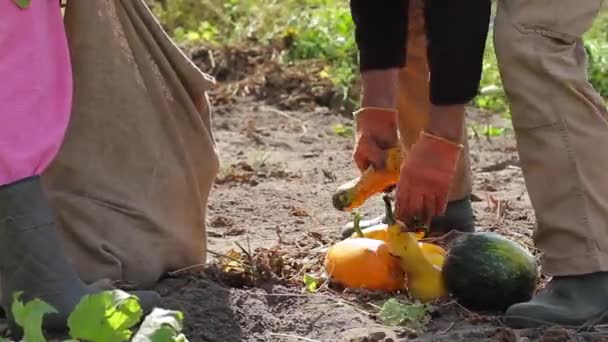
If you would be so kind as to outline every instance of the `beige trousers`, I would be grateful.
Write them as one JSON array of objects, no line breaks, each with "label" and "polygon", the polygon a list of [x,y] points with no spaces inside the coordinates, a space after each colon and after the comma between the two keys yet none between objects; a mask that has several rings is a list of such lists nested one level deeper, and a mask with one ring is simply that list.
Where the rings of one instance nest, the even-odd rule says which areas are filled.
[{"label": "beige trousers", "polygon": [[[416,142],[422,129],[426,127],[429,117],[430,102],[429,97],[429,70],[427,62],[427,51],[424,15],[424,0],[411,0],[409,15],[409,32],[407,54],[407,66],[399,72],[399,87],[397,107],[399,115],[399,128],[401,141],[406,151]],[[449,200],[456,200],[461,199],[471,192],[471,175],[466,130],[461,140],[465,145],[458,166],[452,189],[449,195]]]},{"label": "beige trousers", "polygon": [[549,275],[574,275],[608,270],[608,152],[608,114],[601,98],[588,82],[586,56],[581,36],[590,28],[602,5],[602,0],[500,0],[495,26],[495,42],[502,78],[511,106],[513,122],[523,171],[538,225],[534,235],[535,244],[543,251],[542,264],[544,272]]}]

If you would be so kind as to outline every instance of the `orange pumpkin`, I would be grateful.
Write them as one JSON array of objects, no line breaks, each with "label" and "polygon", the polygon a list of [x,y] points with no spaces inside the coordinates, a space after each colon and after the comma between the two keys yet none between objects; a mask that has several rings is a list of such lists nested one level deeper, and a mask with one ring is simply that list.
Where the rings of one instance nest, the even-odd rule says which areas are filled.
[{"label": "orange pumpkin", "polygon": [[331,279],[349,288],[357,288],[371,290],[375,290],[396,291],[404,288],[405,274],[401,268],[399,259],[391,254],[388,246],[384,241],[366,238],[349,239],[351,238],[339,242],[329,248],[324,263],[325,270]]}]

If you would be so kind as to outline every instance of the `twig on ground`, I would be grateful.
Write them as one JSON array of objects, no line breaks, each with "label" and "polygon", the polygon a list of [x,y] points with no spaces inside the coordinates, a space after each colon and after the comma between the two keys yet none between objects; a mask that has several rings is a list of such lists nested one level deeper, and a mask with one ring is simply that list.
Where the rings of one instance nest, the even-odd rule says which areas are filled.
[{"label": "twig on ground", "polygon": [[275,333],[270,333],[271,336],[283,337],[287,338],[291,338],[303,341],[315,342],[319,342],[321,341],[311,339],[304,337],[289,334]]},{"label": "twig on ground", "polygon": [[470,310],[463,306],[455,300],[454,300],[441,305],[442,307],[448,306],[453,304],[457,306],[471,317],[479,317],[480,315]]},{"label": "twig on ground", "polygon": [[451,240],[447,238],[453,236],[451,235],[458,236],[462,235],[462,233],[455,230],[452,230],[447,233],[443,235],[436,237],[430,237],[421,239],[422,242],[431,242],[429,243],[438,242],[446,242]]},{"label": "twig on ground", "polygon": [[445,334],[451,330],[455,325],[455,322],[451,322],[451,323],[447,328],[440,332],[441,335]]},{"label": "twig on ground", "polygon": [[301,135],[306,135],[307,133],[307,129],[306,124],[304,121],[294,117],[286,113],[275,108],[270,107],[266,106],[262,106],[262,110],[274,113],[275,114],[279,115],[291,120],[295,121],[299,123],[302,131]]},{"label": "twig on ground", "polygon": [[[170,276],[176,276],[179,274],[196,268],[208,266],[205,264],[196,264],[194,265],[193,265],[178,269],[167,273]],[[213,254],[213,252],[209,251],[207,251],[211,254]],[[228,258],[230,258],[227,256],[223,256]]]},{"label": "twig on ground", "polygon": [[282,234],[281,230],[279,226],[276,226],[275,231],[276,235],[278,239],[278,244],[286,244],[286,242]]},{"label": "twig on ground", "polygon": [[600,333],[603,334],[608,334],[608,325],[604,324],[605,325],[598,325],[594,326],[594,329]]},{"label": "twig on ground", "polygon": [[580,332],[591,327],[592,327],[601,322],[605,322],[605,321],[608,316],[608,312],[605,312],[600,316],[596,318],[590,320],[584,324],[578,329],[577,328],[577,332]]}]

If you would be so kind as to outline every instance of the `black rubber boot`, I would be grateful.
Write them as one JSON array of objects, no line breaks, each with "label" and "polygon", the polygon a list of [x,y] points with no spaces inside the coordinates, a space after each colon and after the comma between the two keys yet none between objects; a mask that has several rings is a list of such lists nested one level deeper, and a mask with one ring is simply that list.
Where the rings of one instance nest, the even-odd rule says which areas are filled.
[{"label": "black rubber boot", "polygon": [[[85,285],[68,262],[62,250],[61,242],[56,232],[53,213],[43,191],[38,176],[0,187],[0,271],[2,284],[2,306],[9,317],[12,331],[17,335],[21,333],[13,320],[10,308],[14,292],[23,291],[21,299],[26,302],[37,297],[53,306],[59,313],[47,315],[44,320],[44,328],[49,331],[60,331],[66,328],[67,318],[84,295],[100,292],[99,290]],[[139,298],[144,311],[149,312],[160,302],[158,293],[147,291],[133,293]]]},{"label": "black rubber boot", "polygon": [[[475,232],[474,216],[469,195],[463,199],[449,202],[447,206],[445,215],[432,218],[429,235],[432,236],[440,236],[446,234],[452,230],[463,232]],[[362,230],[380,224],[385,224],[385,215],[382,215],[369,220],[361,220],[360,225]],[[343,239],[350,237],[354,232],[354,227],[353,222],[349,222],[348,224],[344,225],[341,231],[341,235]]]},{"label": "black rubber boot", "polygon": [[507,309],[503,319],[506,325],[516,329],[527,328],[536,328],[546,326],[556,325],[575,328],[586,324],[595,325],[608,322],[608,272],[603,272],[579,276],[559,277],[553,278],[546,288],[530,301],[525,303],[516,304]]}]

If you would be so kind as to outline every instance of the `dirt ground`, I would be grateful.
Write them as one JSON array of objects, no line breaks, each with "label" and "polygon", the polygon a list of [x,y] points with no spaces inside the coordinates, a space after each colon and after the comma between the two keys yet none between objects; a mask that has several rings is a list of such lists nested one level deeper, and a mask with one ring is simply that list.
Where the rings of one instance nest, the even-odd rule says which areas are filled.
[{"label": "dirt ground", "polygon": [[[305,272],[318,272],[324,252],[329,244],[338,240],[340,226],[352,219],[350,215],[336,211],[331,205],[331,194],[338,185],[355,177],[357,173],[351,161],[353,136],[335,134],[334,125],[350,125],[350,120],[327,109],[319,108],[300,112],[286,111],[245,99],[238,103],[215,108],[214,119],[215,132],[223,165],[210,198],[208,223],[210,258],[238,250],[237,243],[257,257],[272,253],[283,256],[291,265],[283,265],[284,277],[267,277],[260,280],[229,279],[208,270],[202,274],[178,274],[159,285],[166,307],[183,310],[187,318],[187,332],[191,341],[526,341],[598,341],[608,339],[599,332],[577,333],[560,329],[541,331],[514,331],[502,326],[496,316],[472,313],[450,301],[438,304],[432,312],[432,319],[423,331],[383,326],[377,316],[377,307],[386,297],[377,294],[353,293],[342,294],[330,289],[311,294],[305,291],[302,279]],[[517,157],[513,135],[508,133],[498,137],[472,136],[470,141],[474,176],[474,207],[479,231],[496,231],[529,246],[534,220]],[[365,205],[363,211],[369,218],[383,212],[381,200],[376,198]],[[488,120],[476,111],[469,110],[469,119],[473,127],[482,125]],[[506,121],[494,118],[493,125],[505,125]]]},{"label": "dirt ground", "polygon": [[[514,331],[503,326],[496,314],[470,312],[451,300],[434,304],[423,329],[385,326],[379,318],[379,306],[392,295],[343,290],[325,284],[314,294],[305,290],[304,275],[320,276],[326,248],[339,239],[340,227],[352,219],[351,214],[339,212],[332,206],[331,195],[339,185],[358,175],[351,158],[354,139],[349,115],[353,104],[341,102],[342,94],[336,92],[330,82],[316,76],[323,67],[319,60],[286,67],[277,61],[282,47],[261,48],[253,46],[219,50],[199,48],[187,50],[201,69],[216,76],[221,86],[210,95],[214,106],[214,127],[223,166],[210,196],[208,226],[210,265],[203,270],[185,270],[172,275],[159,285],[165,307],[182,310],[186,316],[186,333],[191,341],[520,341],[608,341],[608,335],[598,327],[584,331],[570,331],[559,328]],[[530,238],[534,225],[534,219],[518,160],[515,142],[508,120],[471,109],[467,113],[471,133],[470,144],[474,182],[473,197],[477,228],[481,231],[496,231],[527,246],[537,255]],[[373,198],[361,210],[367,219],[384,212],[381,198]],[[490,137],[483,134],[485,125],[505,129],[505,133]]]}]

